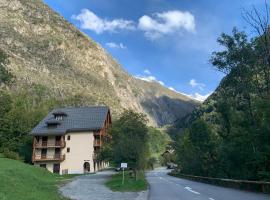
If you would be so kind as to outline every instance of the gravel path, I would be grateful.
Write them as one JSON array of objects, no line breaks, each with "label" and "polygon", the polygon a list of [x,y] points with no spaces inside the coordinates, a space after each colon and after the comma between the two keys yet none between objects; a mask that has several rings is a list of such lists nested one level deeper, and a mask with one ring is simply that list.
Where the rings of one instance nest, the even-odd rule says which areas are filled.
[{"label": "gravel path", "polygon": [[75,200],[129,200],[147,200],[148,196],[148,191],[140,192],[113,192],[107,188],[104,184],[106,181],[114,172],[110,171],[105,171],[95,174],[85,175],[76,177],[73,181],[65,185],[59,189],[62,194],[66,197]]}]

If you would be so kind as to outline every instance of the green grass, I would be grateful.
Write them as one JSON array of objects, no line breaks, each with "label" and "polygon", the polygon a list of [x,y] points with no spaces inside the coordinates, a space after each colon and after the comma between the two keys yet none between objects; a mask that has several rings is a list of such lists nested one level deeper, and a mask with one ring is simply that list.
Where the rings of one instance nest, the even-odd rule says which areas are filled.
[{"label": "green grass", "polygon": [[143,172],[140,172],[138,176],[138,180],[136,181],[134,177],[132,176],[130,172],[125,172],[125,181],[123,186],[122,183],[122,172],[119,172],[119,173],[112,175],[112,177],[106,182],[106,186],[112,190],[112,191],[129,192],[133,192],[142,191],[147,189],[147,182],[145,178],[145,176]]},{"label": "green grass", "polygon": [[5,158],[0,158],[0,200],[49,200],[60,200],[66,199],[58,193],[58,185],[66,181],[72,177],[68,176],[67,177],[53,174],[44,169],[26,164],[22,162]]}]

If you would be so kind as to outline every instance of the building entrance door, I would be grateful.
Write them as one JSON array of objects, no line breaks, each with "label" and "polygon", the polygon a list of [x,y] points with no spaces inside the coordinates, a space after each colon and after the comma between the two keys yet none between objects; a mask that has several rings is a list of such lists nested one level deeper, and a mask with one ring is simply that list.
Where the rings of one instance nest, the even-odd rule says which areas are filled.
[{"label": "building entrance door", "polygon": [[89,162],[85,162],[83,166],[84,170],[84,173],[89,173],[90,171],[90,166]]},{"label": "building entrance door", "polygon": [[60,165],[58,162],[57,164],[53,164],[53,173],[55,173],[59,174],[60,170]]}]

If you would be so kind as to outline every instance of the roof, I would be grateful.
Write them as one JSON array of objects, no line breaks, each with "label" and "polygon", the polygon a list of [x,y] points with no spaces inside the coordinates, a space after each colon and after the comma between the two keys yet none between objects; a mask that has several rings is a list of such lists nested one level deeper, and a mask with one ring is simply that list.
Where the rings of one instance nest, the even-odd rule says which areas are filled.
[{"label": "roof", "polygon": [[[63,135],[68,132],[85,131],[93,131],[102,129],[108,113],[110,112],[108,106],[93,106],[89,107],[73,107],[59,108],[52,110],[29,134],[39,136],[44,135]],[[65,114],[62,119],[58,120],[59,124],[54,123],[56,120],[54,114],[57,113],[63,113]],[[47,126],[53,124],[57,126]]]}]

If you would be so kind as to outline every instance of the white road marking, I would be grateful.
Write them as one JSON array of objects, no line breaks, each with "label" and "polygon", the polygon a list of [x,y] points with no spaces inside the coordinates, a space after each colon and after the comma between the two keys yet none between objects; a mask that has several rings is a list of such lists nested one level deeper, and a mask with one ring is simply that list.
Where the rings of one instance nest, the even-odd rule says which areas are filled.
[{"label": "white road marking", "polygon": [[210,198],[208,199],[210,200],[214,200],[216,199]]},{"label": "white road marking", "polygon": [[164,181],[168,183],[174,183],[162,177],[158,177],[159,179]]},{"label": "white road marking", "polygon": [[192,190],[193,189],[189,187],[185,187],[185,189],[195,194],[201,194],[199,192]]}]

